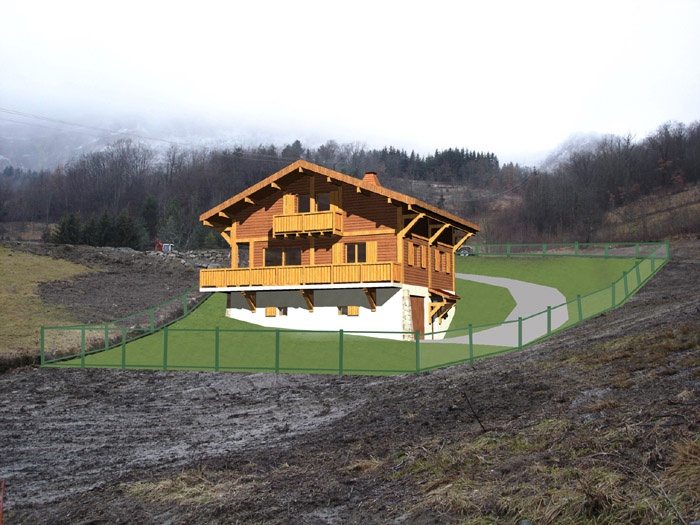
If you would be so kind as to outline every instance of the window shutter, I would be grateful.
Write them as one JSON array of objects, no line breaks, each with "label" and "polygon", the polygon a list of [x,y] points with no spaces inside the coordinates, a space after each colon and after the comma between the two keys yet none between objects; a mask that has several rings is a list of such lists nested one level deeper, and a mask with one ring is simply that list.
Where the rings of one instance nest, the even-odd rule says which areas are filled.
[{"label": "window shutter", "polygon": [[295,203],[294,195],[287,193],[283,194],[283,215],[289,215],[295,213],[294,207]]},{"label": "window shutter", "polygon": [[341,264],[344,262],[343,253],[343,244],[338,242],[332,245],[332,264]]},{"label": "window shutter", "polygon": [[360,307],[358,306],[350,306],[350,304],[347,308],[348,312],[347,316],[358,316]]},{"label": "window shutter", "polygon": [[421,268],[425,268],[426,267],[427,259],[427,248],[424,244],[420,246],[421,260]]},{"label": "window shutter", "polygon": [[341,207],[339,191],[335,190],[337,191],[333,191],[330,193],[331,203],[331,207]]},{"label": "window shutter", "polygon": [[415,247],[413,243],[412,242],[408,242],[407,244],[408,248],[407,253],[407,261],[408,266],[412,266],[414,265],[415,255]]},{"label": "window shutter", "polygon": [[275,307],[266,307],[265,312],[266,317],[276,317],[277,313],[277,308]]},{"label": "window shutter", "polygon": [[374,263],[378,262],[378,241],[368,241],[366,244],[366,258],[368,263]]}]

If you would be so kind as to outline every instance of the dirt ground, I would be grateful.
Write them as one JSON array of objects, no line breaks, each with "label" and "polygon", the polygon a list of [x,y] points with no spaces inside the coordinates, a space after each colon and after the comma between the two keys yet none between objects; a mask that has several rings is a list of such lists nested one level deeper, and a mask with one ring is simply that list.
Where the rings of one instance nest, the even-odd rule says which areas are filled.
[{"label": "dirt ground", "polygon": [[[700,519],[700,504],[672,473],[679,444],[698,436],[700,409],[700,240],[689,239],[672,242],[670,263],[624,306],[518,352],[432,372],[387,378],[183,372],[19,368],[0,374],[0,479],[6,480],[5,521],[11,523],[451,523],[486,517],[501,523],[518,523],[530,491],[551,495],[568,480],[550,473],[565,471],[582,486],[586,470],[616,474],[581,488],[583,513],[593,519],[616,506],[631,508],[645,497],[658,502],[656,514],[641,514],[628,522],[686,523]],[[196,285],[198,262],[185,263],[124,252],[107,256],[81,248],[56,248],[54,256],[78,258],[105,269],[106,274],[84,276],[72,283],[50,283],[41,288],[43,300],[68,306],[84,321],[105,320],[143,309]],[[539,517],[538,523],[556,523],[558,516],[550,506]]]}]

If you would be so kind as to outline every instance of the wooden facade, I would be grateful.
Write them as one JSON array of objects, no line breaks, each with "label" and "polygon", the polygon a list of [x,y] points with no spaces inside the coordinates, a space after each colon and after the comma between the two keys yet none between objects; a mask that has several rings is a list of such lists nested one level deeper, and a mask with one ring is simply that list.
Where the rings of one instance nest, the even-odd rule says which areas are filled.
[{"label": "wooden facade", "polygon": [[456,303],[454,266],[456,250],[479,229],[475,225],[412,197],[381,187],[375,173],[370,173],[362,180],[305,161],[299,160],[201,215],[204,224],[214,228],[225,238],[231,248],[231,268],[201,270],[200,288],[207,291],[252,292],[259,290],[297,290],[355,286],[371,292],[374,286],[419,286],[431,291],[431,316],[440,318]]}]

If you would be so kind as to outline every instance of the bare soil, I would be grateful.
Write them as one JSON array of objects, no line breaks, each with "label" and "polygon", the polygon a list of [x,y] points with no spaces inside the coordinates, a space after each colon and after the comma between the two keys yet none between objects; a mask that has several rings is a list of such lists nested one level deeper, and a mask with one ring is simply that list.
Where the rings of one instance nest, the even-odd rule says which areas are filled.
[{"label": "bare soil", "polygon": [[[578,522],[581,515],[590,521],[642,523],[689,523],[700,518],[697,485],[678,474],[681,446],[697,439],[700,417],[700,240],[688,239],[672,242],[670,263],[622,307],[523,350],[433,372],[387,378],[182,372],[16,368],[0,375],[0,479],[6,480],[5,523],[456,523],[464,521],[514,523],[527,516],[537,523]],[[83,321],[105,320],[135,312],[196,285],[198,261],[190,265],[127,252],[105,255],[84,247],[50,248],[52,255],[86,261],[106,271],[67,283],[49,283],[40,290],[45,301],[64,305]],[[581,502],[578,508],[557,506],[559,487],[572,487],[567,499]]]}]

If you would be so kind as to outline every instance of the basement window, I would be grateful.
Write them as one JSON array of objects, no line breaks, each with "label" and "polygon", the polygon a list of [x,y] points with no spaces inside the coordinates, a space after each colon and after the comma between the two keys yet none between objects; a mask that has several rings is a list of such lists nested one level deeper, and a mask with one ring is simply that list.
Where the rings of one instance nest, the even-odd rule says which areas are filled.
[{"label": "basement window", "polygon": [[350,316],[359,316],[359,311],[360,307],[358,306],[339,306],[338,309],[338,313],[339,315]]}]

